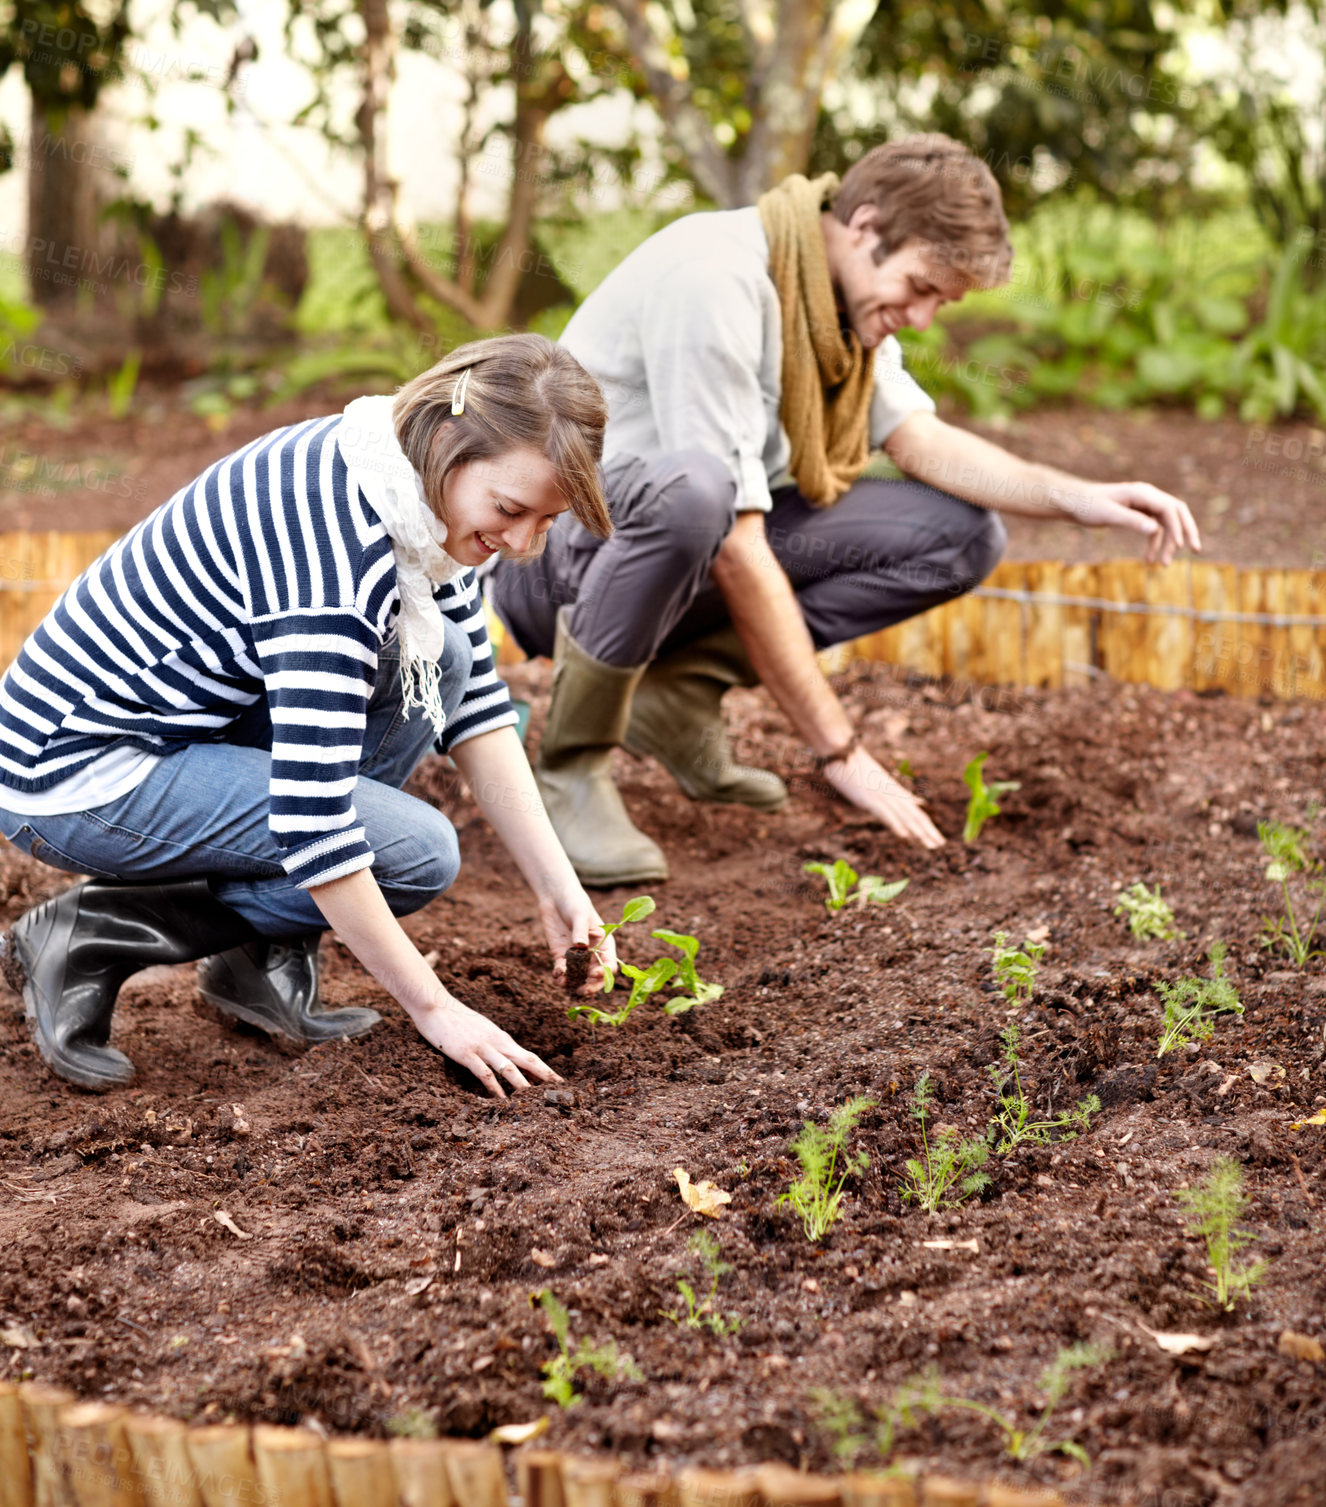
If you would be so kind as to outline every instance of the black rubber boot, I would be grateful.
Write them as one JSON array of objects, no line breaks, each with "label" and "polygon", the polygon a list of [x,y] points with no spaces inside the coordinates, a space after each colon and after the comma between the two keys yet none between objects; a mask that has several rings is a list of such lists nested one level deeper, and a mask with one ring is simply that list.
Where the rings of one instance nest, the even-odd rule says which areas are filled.
[{"label": "black rubber boot", "polygon": [[318,934],[283,942],[260,939],[203,960],[198,967],[198,990],[206,1002],[226,1020],[240,1020],[271,1034],[305,1044],[363,1035],[381,1020],[379,1013],[369,1008],[322,1009],[319,1002]]},{"label": "black rubber boot", "polygon": [[215,898],[205,878],[152,886],[89,879],[27,912],[1,941],[0,963],[7,981],[23,998],[29,1027],[44,1059],[57,1075],[90,1090],[102,1091],[128,1083],[135,1072],[127,1056],[107,1045],[118,990],[127,978],[146,967],[189,962],[257,935],[238,913]]}]

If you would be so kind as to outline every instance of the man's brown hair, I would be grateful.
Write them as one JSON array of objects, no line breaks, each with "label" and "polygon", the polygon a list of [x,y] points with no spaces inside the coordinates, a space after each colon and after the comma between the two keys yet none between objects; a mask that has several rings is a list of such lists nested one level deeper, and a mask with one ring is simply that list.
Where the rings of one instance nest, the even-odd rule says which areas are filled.
[{"label": "man's brown hair", "polygon": [[999,187],[988,166],[962,144],[941,133],[925,133],[875,147],[848,169],[829,209],[845,225],[859,206],[868,205],[875,209],[880,242],[874,256],[878,262],[909,241],[923,242],[934,264],[948,268],[972,286],[995,287],[1009,281],[1013,252]]},{"label": "man's brown hair", "polygon": [[[451,468],[526,447],[545,455],[556,471],[558,487],[573,516],[596,536],[607,537],[612,528],[599,473],[608,408],[599,385],[564,348],[535,333],[498,336],[461,345],[398,391],[392,411],[398,442],[420,478],[429,504],[445,524],[442,483]],[[453,414],[453,402],[467,372],[461,414]],[[542,535],[521,559],[539,555],[544,543]]]}]

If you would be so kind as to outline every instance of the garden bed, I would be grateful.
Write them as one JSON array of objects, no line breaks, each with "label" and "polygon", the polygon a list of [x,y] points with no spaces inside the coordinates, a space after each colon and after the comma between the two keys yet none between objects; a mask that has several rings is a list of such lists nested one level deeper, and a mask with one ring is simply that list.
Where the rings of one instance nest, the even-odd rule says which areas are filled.
[{"label": "garden bed", "polygon": [[[650,922],[700,937],[699,972],[727,986],[721,1000],[672,1019],[649,1002],[619,1032],[567,1019],[525,893],[507,881],[499,848],[439,762],[419,784],[461,827],[465,869],[452,894],[406,923],[452,989],[554,1065],[567,1081],[493,1105],[423,1043],[397,1009],[366,1039],[288,1057],[193,1013],[190,969],[142,974],[125,988],[114,1039],[139,1065],[133,1089],[94,1098],[47,1074],[11,1001],[0,1019],[0,1371],[211,1423],[232,1416],[374,1434],[423,1426],[462,1436],[552,1413],[550,1445],[720,1466],[767,1460],[832,1470],[834,1441],[808,1397],[821,1387],[881,1408],[932,1365],[946,1395],[985,1403],[1025,1428],[1039,1415],[1039,1375],[1064,1346],[1093,1342],[1113,1357],[1076,1373],[1046,1435],[1080,1444],[1092,1468],[1057,1453],[1012,1463],[996,1426],[973,1412],[945,1408],[898,1429],[894,1459],[962,1475],[1051,1484],[1080,1501],[1278,1506],[1319,1501],[1326,1365],[1285,1353],[1283,1332],[1325,1339],[1320,1231],[1326,1127],[1288,1128],[1326,1099],[1326,974],[1315,960],[1301,974],[1257,947],[1261,916],[1275,905],[1255,831],[1258,816],[1300,821],[1323,790],[1326,718],[1318,705],[1269,706],[1114,686],[1041,694],[988,690],[957,706],[941,687],[905,688],[878,666],[845,690],[870,735],[911,760],[945,832],[961,830],[966,760],[988,748],[987,777],[1022,781],[975,846],[906,853],[808,775],[762,692],[730,696],[744,756],[768,758],[792,780],[794,801],[773,817],[689,804],[659,768],[622,757],[622,785],[636,818],[665,843],[674,870]],[[982,1134],[997,1104],[990,1076],[1009,1010],[989,971],[994,929],[1049,938],[1032,1004],[1020,1010],[1024,1085],[1038,1110],[1097,1093],[1104,1107],[1080,1139],[989,1159],[990,1188],[961,1206],[928,1216],[901,1199],[904,1165],[921,1144],[908,1102],[925,1072],[937,1091],[931,1128]],[[1225,1315],[1203,1301],[1206,1253],[1173,1195],[1225,1154],[1242,1164],[1265,1280]],[[821,1246],[776,1201],[797,1172],[789,1144],[800,1128],[858,1093],[875,1099],[853,1142],[871,1158]],[[1225,938],[1246,1014],[1219,1020],[1209,1044],[1156,1057],[1162,1008],[1151,983],[1200,973],[1210,940]],[[718,1285],[720,1310],[742,1322],[732,1337],[680,1327],[679,1275],[700,1276],[675,1167],[732,1193],[722,1218],[704,1223],[733,1269]],[[579,1375],[580,1404],[560,1412],[540,1394],[554,1342],[532,1295],[548,1288],[569,1308],[572,1339],[615,1340],[643,1380]],[[887,908],[828,915],[804,862],[836,857],[911,886]],[[1118,886],[1159,883],[1187,939],[1139,944],[1110,912]],[[1,856],[8,919],[68,881],[8,849]],[[325,993],[334,1006],[382,997],[335,940],[324,943]],[[541,716],[547,667],[514,671]],[[1154,1334],[1203,1335],[1211,1346],[1172,1355]],[[655,956],[641,925],[622,934],[627,958]]]}]

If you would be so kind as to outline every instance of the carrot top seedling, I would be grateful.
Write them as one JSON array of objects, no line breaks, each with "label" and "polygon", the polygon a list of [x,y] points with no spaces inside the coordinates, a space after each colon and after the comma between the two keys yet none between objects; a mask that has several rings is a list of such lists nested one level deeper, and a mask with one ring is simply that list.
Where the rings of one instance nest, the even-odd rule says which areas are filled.
[{"label": "carrot top seedling", "polygon": [[989,1186],[990,1177],[980,1169],[988,1158],[991,1147],[984,1139],[961,1140],[958,1131],[950,1127],[940,1132],[932,1146],[925,1130],[934,1089],[928,1072],[917,1081],[911,1108],[911,1114],[921,1122],[923,1159],[907,1159],[905,1166],[909,1181],[900,1188],[904,1200],[917,1202],[928,1214],[958,1203]]},{"label": "carrot top seedling", "polygon": [[830,891],[825,901],[826,909],[832,913],[840,910],[850,903],[863,907],[870,903],[884,905],[896,898],[908,885],[911,880],[886,881],[880,876],[868,875],[861,878],[845,860],[839,859],[830,864],[821,862],[809,862],[803,865],[803,872],[822,875]]},{"label": "carrot top seedling", "polygon": [[1236,1252],[1256,1238],[1252,1233],[1236,1228],[1251,1202],[1243,1191],[1243,1171],[1232,1157],[1220,1157],[1213,1165],[1209,1173],[1196,1187],[1178,1191],[1175,1196],[1193,1218],[1196,1230],[1205,1240],[1209,1261],[1216,1278],[1215,1282],[1205,1284],[1218,1306],[1227,1311],[1233,1310],[1237,1296],[1246,1295],[1264,1276],[1269,1264],[1261,1260],[1244,1265],[1235,1265]]},{"label": "carrot top seedling", "polygon": [[1243,1014],[1244,1010],[1235,987],[1224,975],[1225,943],[1216,940],[1208,954],[1212,967],[1212,978],[1208,980],[1189,977],[1181,979],[1173,985],[1158,981],[1156,988],[1164,1004],[1163,1026],[1157,1054],[1161,1057],[1186,1041],[1209,1040],[1214,1032],[1214,1015],[1221,1013]]},{"label": "carrot top seedling", "polygon": [[1281,885],[1286,915],[1279,918],[1266,917],[1263,923],[1262,946],[1284,951],[1296,967],[1302,968],[1309,959],[1321,953],[1312,948],[1326,899],[1319,902],[1309,921],[1304,919],[1302,926],[1295,911],[1289,883],[1296,875],[1303,875],[1306,890],[1319,895],[1326,894],[1326,881],[1319,876],[1323,864],[1307,855],[1309,831],[1273,821],[1259,821],[1257,831],[1268,861],[1265,873],[1268,881]]},{"label": "carrot top seedling", "polygon": [[1001,813],[998,797],[1008,792],[1020,789],[1020,782],[998,781],[986,784],[983,777],[983,767],[989,751],[981,751],[964,768],[964,781],[970,792],[963,833],[963,842],[973,844],[977,841],[984,824],[988,819]]},{"label": "carrot top seedling", "polygon": [[987,1138],[1000,1156],[1008,1155],[1022,1143],[1044,1144],[1052,1140],[1069,1141],[1089,1129],[1091,1115],[1101,1110],[1101,1100],[1093,1094],[1078,1102],[1072,1110],[1047,1120],[1034,1120],[1032,1107],[1025,1095],[1020,1080],[1019,1027],[1011,1022],[1002,1034],[1003,1053],[1007,1071],[993,1064],[988,1068],[999,1096],[999,1109],[987,1132]]},{"label": "carrot top seedling", "polygon": [[865,1097],[854,1097],[831,1112],[827,1126],[823,1127],[807,1121],[791,1146],[802,1167],[802,1175],[777,1201],[778,1205],[788,1204],[800,1216],[807,1238],[813,1242],[821,1240],[838,1218],[845,1195],[843,1189],[847,1178],[865,1170],[870,1165],[866,1153],[846,1154],[846,1146],[860,1117],[876,1103]]},{"label": "carrot top seedling", "polygon": [[1126,919],[1132,936],[1140,940],[1167,940],[1184,937],[1184,933],[1178,929],[1172,908],[1162,899],[1158,884],[1153,892],[1140,880],[1120,894],[1114,907],[1114,916]]},{"label": "carrot top seedling", "polygon": [[678,1289],[687,1308],[683,1317],[660,1309],[662,1316],[677,1324],[697,1330],[706,1327],[719,1338],[734,1334],[740,1329],[743,1320],[734,1316],[724,1316],[717,1305],[717,1289],[720,1278],[733,1270],[732,1266],[721,1259],[719,1243],[708,1231],[702,1229],[690,1237],[687,1249],[698,1256],[710,1281],[707,1295],[701,1299],[685,1276],[677,1277]]},{"label": "carrot top seedling", "polygon": [[995,934],[992,955],[992,965],[995,976],[1008,1002],[1015,1007],[1028,1003],[1033,995],[1038,963],[1049,945],[1044,942],[1036,943],[1026,939],[1022,949],[1008,947],[1008,934],[1001,930]]},{"label": "carrot top seedling", "polygon": [[558,1346],[558,1353],[540,1367],[545,1378],[542,1387],[543,1396],[564,1408],[572,1407],[582,1399],[573,1384],[577,1373],[586,1367],[613,1380],[619,1376],[632,1381],[643,1380],[642,1375],[630,1357],[619,1355],[615,1340],[597,1347],[582,1339],[573,1347],[570,1340],[570,1318],[566,1308],[548,1288],[536,1295]]}]

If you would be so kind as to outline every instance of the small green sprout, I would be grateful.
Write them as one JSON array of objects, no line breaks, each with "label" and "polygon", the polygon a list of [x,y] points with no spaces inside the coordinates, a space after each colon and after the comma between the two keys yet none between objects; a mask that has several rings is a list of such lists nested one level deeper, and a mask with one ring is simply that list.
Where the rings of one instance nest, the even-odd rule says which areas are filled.
[{"label": "small green sprout", "polygon": [[1235,987],[1224,975],[1225,943],[1216,940],[1208,954],[1212,967],[1212,978],[1208,980],[1186,977],[1171,985],[1160,981],[1155,986],[1164,1004],[1163,1024],[1157,1055],[1161,1057],[1188,1040],[1210,1040],[1214,1030],[1214,1016],[1221,1013],[1243,1014],[1244,1010]]},{"label": "small green sprout", "polygon": [[742,1320],[734,1316],[724,1316],[717,1305],[717,1289],[720,1278],[734,1269],[721,1259],[718,1241],[706,1230],[699,1230],[688,1240],[688,1250],[698,1256],[709,1279],[709,1291],[703,1299],[699,1299],[692,1284],[683,1276],[677,1277],[677,1286],[687,1308],[683,1317],[660,1309],[662,1316],[679,1325],[698,1330],[706,1327],[719,1338],[734,1334],[741,1328]]},{"label": "small green sprout", "polygon": [[1184,937],[1184,933],[1177,928],[1174,914],[1170,906],[1163,900],[1158,884],[1153,892],[1140,880],[1120,894],[1114,907],[1114,916],[1126,919],[1132,936],[1139,940],[1169,940]]},{"label": "small green sprout", "polygon": [[987,1138],[1000,1156],[1008,1155],[1023,1142],[1038,1144],[1070,1140],[1089,1129],[1091,1115],[1101,1110],[1100,1098],[1093,1094],[1078,1102],[1070,1111],[1048,1120],[1033,1120],[1031,1103],[1026,1099],[1020,1080],[1019,1027],[1011,1022],[1002,1034],[1003,1056],[1009,1070],[1005,1072],[995,1065],[988,1067],[999,1097],[999,1111],[988,1129]]},{"label": "small green sprout", "polygon": [[558,1353],[541,1367],[545,1379],[542,1385],[542,1395],[562,1408],[569,1408],[581,1401],[581,1395],[574,1390],[574,1380],[579,1371],[586,1368],[611,1379],[621,1376],[630,1381],[643,1380],[642,1375],[629,1356],[620,1356],[614,1340],[596,1348],[583,1339],[572,1348],[569,1331],[569,1316],[566,1309],[550,1290],[544,1289],[538,1295],[538,1302],[544,1311],[558,1347]]},{"label": "small green sprout", "polygon": [[941,1391],[938,1372],[933,1369],[918,1383],[905,1390],[900,1406],[902,1420],[910,1427],[912,1409],[926,1413],[955,1408],[971,1411],[996,1424],[1004,1434],[1006,1455],[1023,1463],[1050,1452],[1064,1453],[1090,1468],[1090,1459],[1083,1447],[1070,1439],[1051,1441],[1045,1439],[1044,1432],[1055,1409],[1068,1393],[1073,1371],[1097,1365],[1111,1358],[1110,1352],[1094,1345],[1078,1344],[1060,1350],[1055,1359],[1041,1375],[1040,1386],[1047,1402],[1034,1426],[1028,1431],[1019,1428],[996,1409],[973,1400],[948,1396]]},{"label": "small green sprout", "polygon": [[1008,946],[1008,934],[1002,930],[995,933],[992,954],[992,968],[1010,1006],[1018,1007],[1029,1002],[1033,995],[1038,963],[1049,945],[1045,942],[1035,943],[1025,939],[1022,950]]},{"label": "small green sprout", "polygon": [[586,1016],[592,1025],[621,1026],[644,1000],[664,987],[677,971],[679,964],[672,958],[658,958],[644,969],[625,963],[620,965],[621,971],[631,982],[631,990],[625,1003],[616,1011],[610,1012],[586,1005],[575,1005],[568,1009],[568,1017]]},{"label": "small green sprout", "polygon": [[847,1178],[865,1170],[869,1164],[866,1153],[846,1154],[845,1147],[859,1119],[876,1102],[864,1097],[854,1097],[832,1111],[826,1128],[807,1121],[791,1146],[802,1167],[802,1175],[776,1202],[789,1205],[801,1218],[807,1238],[813,1242],[821,1240],[838,1218],[845,1196],[843,1188]]},{"label": "small green sprout", "polygon": [[[654,912],[656,904],[652,897],[641,895],[624,903],[621,920],[604,925],[604,940],[590,950],[598,961],[602,964],[602,948],[605,941],[623,927],[643,919]],[[612,991],[615,982],[613,972],[604,964],[604,975],[603,992],[608,993]]]},{"label": "small green sprout", "polygon": [[724,989],[723,985],[702,981],[696,972],[695,961],[701,943],[693,936],[659,928],[651,933],[652,937],[676,948],[683,954],[672,988],[685,990],[683,994],[676,994],[663,1007],[666,1014],[673,1016],[689,1011],[693,1007],[713,1002],[722,996]]},{"label": "small green sprout", "polygon": [[873,1427],[868,1424],[859,1404],[851,1397],[828,1388],[813,1388],[806,1396],[817,1425],[832,1438],[832,1453],[842,1466],[849,1468],[864,1450],[871,1449],[882,1459],[886,1459],[893,1451],[898,1415],[896,1411],[884,1408],[872,1409]]},{"label": "small green sprout", "polygon": [[1175,1197],[1193,1217],[1194,1229],[1205,1239],[1209,1262],[1215,1273],[1216,1282],[1204,1284],[1214,1296],[1216,1306],[1226,1311],[1233,1310],[1237,1296],[1246,1296],[1254,1285],[1262,1280],[1268,1268],[1268,1262],[1256,1261],[1246,1265],[1235,1265],[1235,1258],[1239,1250],[1256,1238],[1251,1232],[1238,1229],[1236,1224],[1246,1212],[1250,1201],[1243,1191],[1243,1174],[1237,1162],[1229,1157],[1220,1157],[1197,1187],[1177,1191]]},{"label": "small green sprout", "polygon": [[[1322,953],[1312,947],[1326,900],[1326,879],[1319,877],[1323,864],[1308,855],[1306,846],[1310,836],[1308,831],[1272,821],[1258,821],[1258,835],[1267,858],[1266,877],[1269,882],[1280,884],[1285,908],[1284,917],[1264,918],[1262,946],[1284,951],[1296,967],[1302,968],[1309,959]],[[1290,890],[1290,880],[1302,874],[1307,891],[1323,896],[1309,922],[1303,928],[1295,911]]]},{"label": "small green sprout", "polygon": [[900,1188],[904,1200],[917,1202],[928,1213],[959,1203],[988,1186],[991,1178],[980,1170],[989,1156],[990,1146],[984,1139],[961,1141],[957,1130],[949,1128],[941,1132],[932,1149],[925,1129],[934,1088],[927,1072],[916,1084],[910,1113],[920,1121],[924,1160],[909,1159],[905,1165],[909,1181]]},{"label": "small green sprout", "polygon": [[988,751],[983,751],[975,756],[964,769],[964,781],[970,792],[963,833],[963,842],[973,845],[978,839],[983,826],[988,819],[1001,813],[998,798],[1005,793],[1019,789],[1020,782],[999,781],[986,785],[983,775],[983,766],[988,756]]},{"label": "small green sprout", "polygon": [[880,876],[869,875],[858,878],[856,871],[845,860],[839,859],[832,863],[810,862],[803,865],[803,872],[824,876],[830,892],[825,900],[826,909],[833,913],[852,903],[862,908],[871,903],[882,905],[889,903],[906,889],[911,880],[886,881]]}]

